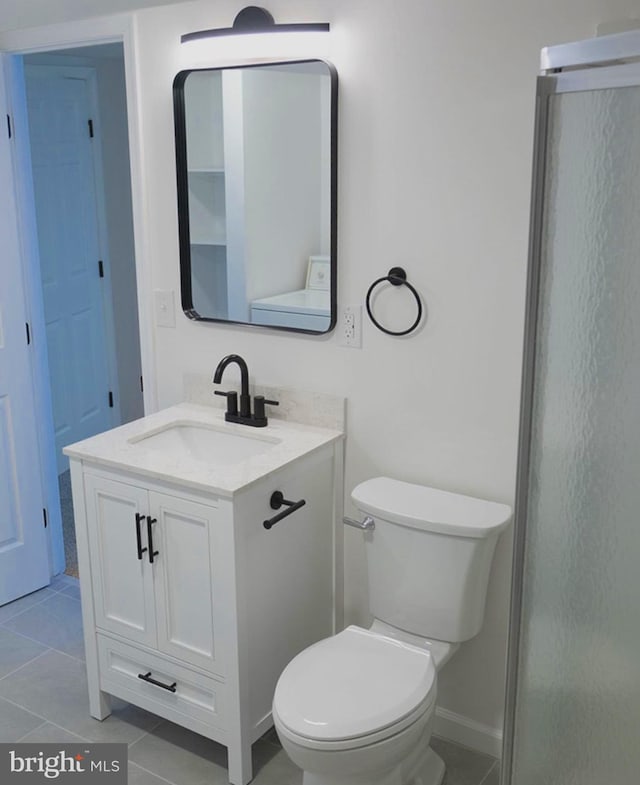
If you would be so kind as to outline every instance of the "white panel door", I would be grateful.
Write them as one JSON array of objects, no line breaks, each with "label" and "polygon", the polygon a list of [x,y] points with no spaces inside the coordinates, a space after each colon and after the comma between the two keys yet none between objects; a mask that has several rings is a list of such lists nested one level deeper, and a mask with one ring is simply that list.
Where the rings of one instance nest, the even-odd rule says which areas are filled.
[{"label": "white panel door", "polygon": [[145,489],[85,473],[84,486],[88,525],[90,556],[94,590],[94,603],[97,627],[152,647],[156,644],[153,574],[150,568],[146,516],[148,512],[148,494]]},{"label": "white panel door", "polygon": [[[0,210],[0,373],[0,605],[49,584],[49,569],[46,532],[43,520],[43,505],[32,382],[26,335],[26,317],[11,163],[10,142],[5,125],[0,133],[0,187],[2,191],[2,206]],[[0,118],[6,116],[6,102],[2,64],[0,59]]]},{"label": "white panel door", "polygon": [[28,66],[25,70],[34,187],[47,337],[56,446],[59,473],[67,469],[68,463],[61,451],[64,446],[107,430],[115,424],[109,403],[110,379],[108,346],[105,329],[103,293],[104,278],[99,277],[100,248],[95,173],[89,121],[92,116],[89,69],[63,69],[46,66]]},{"label": "white panel door", "polygon": [[153,562],[159,650],[197,666],[220,673],[223,669],[216,646],[220,632],[215,620],[225,594],[223,585],[224,571],[219,564],[221,554],[218,516],[216,508],[158,493],[150,492],[150,509],[154,520],[152,537],[156,555]]}]

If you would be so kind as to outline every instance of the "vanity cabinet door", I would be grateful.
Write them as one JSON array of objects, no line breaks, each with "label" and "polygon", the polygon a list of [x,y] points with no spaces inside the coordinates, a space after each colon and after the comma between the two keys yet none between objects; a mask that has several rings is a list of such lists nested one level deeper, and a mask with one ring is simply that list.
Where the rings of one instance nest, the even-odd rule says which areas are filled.
[{"label": "vanity cabinet door", "polygon": [[[222,616],[225,599],[229,594],[224,585],[224,566],[219,563],[221,556],[221,527],[216,507],[202,504],[156,492],[149,492],[149,501],[153,524],[152,541],[156,554],[153,562],[158,642],[158,649],[183,661],[216,673],[223,673],[219,647],[220,629],[216,622]],[[232,555],[227,552],[227,561]]]},{"label": "vanity cabinet door", "polygon": [[96,622],[97,627],[151,647],[156,646],[156,628],[152,571],[148,570],[147,552],[139,553],[138,530],[141,548],[147,548],[146,518],[139,518],[148,514],[148,494],[145,489],[86,473],[84,482]]}]

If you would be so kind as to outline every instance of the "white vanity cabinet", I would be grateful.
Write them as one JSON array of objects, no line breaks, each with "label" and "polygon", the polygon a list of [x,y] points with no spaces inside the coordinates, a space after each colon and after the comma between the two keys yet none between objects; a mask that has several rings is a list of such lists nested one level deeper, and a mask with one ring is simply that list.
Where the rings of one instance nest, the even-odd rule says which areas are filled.
[{"label": "white vanity cabinet", "polygon": [[206,505],[94,474],[88,471],[84,475],[84,490],[87,509],[88,531],[96,623],[98,628],[176,657],[194,666],[210,670],[220,669],[214,644],[214,630],[220,628],[220,607],[213,599],[223,595],[227,578],[221,561],[224,551],[215,502]]},{"label": "white vanity cabinet", "polygon": [[[73,447],[70,452],[91,713],[100,720],[109,715],[111,694],[209,737],[228,747],[229,782],[244,785],[252,779],[251,746],[271,725],[271,703],[277,678],[290,659],[308,645],[335,632],[334,539],[340,492],[336,480],[341,469],[341,442],[335,439],[231,493],[206,490],[141,471],[139,466],[106,465],[91,448],[92,439]],[[275,490],[291,501],[305,500],[305,504],[267,530],[263,523],[279,513],[269,504]]]}]

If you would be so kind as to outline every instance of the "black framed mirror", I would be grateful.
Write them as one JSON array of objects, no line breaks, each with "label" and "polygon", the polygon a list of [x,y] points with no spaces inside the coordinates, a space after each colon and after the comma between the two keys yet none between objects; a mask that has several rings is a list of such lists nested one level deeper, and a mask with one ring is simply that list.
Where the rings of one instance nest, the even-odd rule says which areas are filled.
[{"label": "black framed mirror", "polygon": [[248,324],[311,333],[327,333],[336,325],[337,171],[337,74],[333,66],[322,60],[306,60],[182,71],[176,75],[173,84],[182,308],[190,319]]}]

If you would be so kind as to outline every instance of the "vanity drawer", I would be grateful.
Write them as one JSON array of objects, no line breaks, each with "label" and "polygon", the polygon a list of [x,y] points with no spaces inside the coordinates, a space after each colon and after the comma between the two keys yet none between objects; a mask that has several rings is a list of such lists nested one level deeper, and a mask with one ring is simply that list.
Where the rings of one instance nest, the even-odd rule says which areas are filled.
[{"label": "vanity drawer", "polygon": [[[227,723],[227,688],[224,682],[190,670],[162,657],[104,635],[97,634],[101,689],[155,713],[213,738],[219,738],[214,729],[225,730]],[[185,718],[191,718],[192,722],[185,722]]]}]

